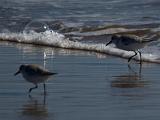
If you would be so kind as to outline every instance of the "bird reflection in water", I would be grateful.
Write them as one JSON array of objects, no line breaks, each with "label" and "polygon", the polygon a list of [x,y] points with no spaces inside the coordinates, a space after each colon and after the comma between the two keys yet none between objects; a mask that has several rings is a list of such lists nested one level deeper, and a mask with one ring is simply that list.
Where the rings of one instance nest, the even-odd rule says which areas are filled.
[{"label": "bird reflection in water", "polygon": [[39,101],[35,98],[34,98],[30,95],[29,94],[29,99],[28,103],[23,106],[22,111],[22,115],[25,116],[30,117],[31,120],[32,118],[35,119],[37,118],[37,120],[41,120],[41,119],[43,120],[48,117],[48,111],[46,107],[46,97],[44,94],[43,100],[41,102]]},{"label": "bird reflection in water", "polygon": [[128,64],[129,73],[117,76],[113,76],[114,80],[114,81],[111,82],[111,87],[124,88],[129,88],[144,87],[146,84],[147,86],[147,81],[142,80],[141,71],[141,66],[140,66],[138,74],[137,72],[135,72]]}]

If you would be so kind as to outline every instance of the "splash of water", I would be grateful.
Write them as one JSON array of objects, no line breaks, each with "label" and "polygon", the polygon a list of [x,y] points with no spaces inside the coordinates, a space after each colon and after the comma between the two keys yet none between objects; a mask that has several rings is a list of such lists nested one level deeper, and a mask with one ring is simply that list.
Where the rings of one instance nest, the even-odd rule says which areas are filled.
[{"label": "splash of water", "polygon": [[37,32],[35,33],[40,33],[50,30],[48,25],[46,23],[39,20],[32,20],[32,21],[28,23],[25,27],[23,31],[23,34],[27,34]]}]

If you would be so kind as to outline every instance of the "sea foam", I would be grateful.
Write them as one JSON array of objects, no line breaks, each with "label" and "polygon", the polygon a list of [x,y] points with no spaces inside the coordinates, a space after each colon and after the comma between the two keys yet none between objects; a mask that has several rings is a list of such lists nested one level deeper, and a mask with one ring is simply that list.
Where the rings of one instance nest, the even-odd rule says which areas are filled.
[{"label": "sea foam", "polygon": [[[54,47],[58,47],[68,49],[74,49],[78,50],[91,51],[108,54],[110,55],[117,56],[122,58],[126,58],[126,59],[135,54],[131,51],[127,51],[115,48],[111,46],[105,46],[105,44],[99,43],[100,44],[94,43],[83,43],[79,41],[73,41],[68,38],[67,38],[62,34],[55,32],[51,30],[48,30],[44,32],[37,33],[33,31],[28,33],[0,33],[0,40],[5,41],[15,42],[22,43],[40,45]],[[159,55],[146,53],[142,53],[142,61],[156,63],[160,63],[160,59]],[[139,61],[139,57],[138,55],[133,58],[133,59]]]}]

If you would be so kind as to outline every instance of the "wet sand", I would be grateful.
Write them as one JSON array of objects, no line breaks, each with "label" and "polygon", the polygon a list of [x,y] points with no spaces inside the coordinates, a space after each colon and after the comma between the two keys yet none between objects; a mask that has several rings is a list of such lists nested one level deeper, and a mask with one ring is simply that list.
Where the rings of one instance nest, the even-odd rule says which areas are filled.
[{"label": "wet sand", "polygon": [[[154,64],[144,63],[141,69],[136,62],[132,61],[129,67],[127,61],[127,60],[102,54],[91,52],[77,51],[55,48],[44,47],[10,43],[4,42],[0,42],[0,67],[1,65],[0,74],[0,117],[4,120],[18,119],[25,120],[89,120],[98,120],[96,119],[105,120],[107,119],[112,120],[129,120],[133,119],[140,120],[145,120],[158,119],[160,116],[159,112],[160,110],[160,83],[159,64]],[[33,90],[30,96],[27,94],[29,88],[34,86],[33,84],[26,82],[21,75],[17,76],[13,75],[21,64],[32,64],[38,64],[52,71],[59,73],[59,74],[51,78],[47,83],[47,95],[43,96],[43,85],[39,85],[38,89]]]}]

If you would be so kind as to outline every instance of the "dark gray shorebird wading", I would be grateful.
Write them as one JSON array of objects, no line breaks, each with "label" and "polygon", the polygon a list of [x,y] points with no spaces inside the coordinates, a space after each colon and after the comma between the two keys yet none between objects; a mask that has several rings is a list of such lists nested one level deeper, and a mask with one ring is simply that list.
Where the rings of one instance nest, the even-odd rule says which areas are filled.
[{"label": "dark gray shorebird wading", "polygon": [[51,76],[56,74],[58,73],[54,73],[50,72],[47,70],[39,66],[34,64],[29,64],[31,65],[22,65],[18,68],[20,69],[13,75],[16,75],[20,73],[22,74],[23,78],[29,82],[33,83],[35,86],[35,87],[29,89],[29,93],[34,89],[38,88],[38,83],[43,83],[44,89],[44,94],[46,94],[46,88],[45,81]]},{"label": "dark gray shorebird wading", "polygon": [[133,51],[135,54],[133,56],[129,57],[128,61],[129,63],[131,59],[139,53],[140,57],[140,64],[142,64],[141,56],[141,52],[138,50],[144,47],[149,43],[153,41],[155,41],[155,39],[152,39],[156,36],[152,36],[152,38],[146,38],[142,38],[135,35],[112,35],[111,39],[112,40],[105,45],[107,46],[112,43],[116,45],[117,48],[128,51]]}]

